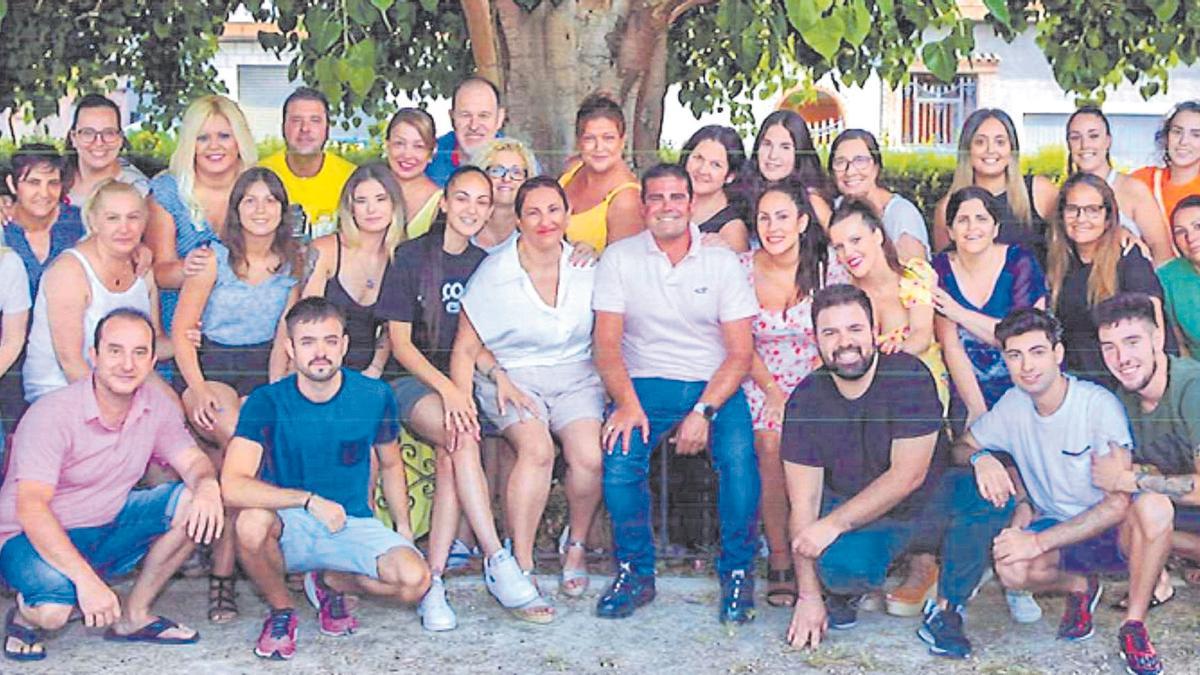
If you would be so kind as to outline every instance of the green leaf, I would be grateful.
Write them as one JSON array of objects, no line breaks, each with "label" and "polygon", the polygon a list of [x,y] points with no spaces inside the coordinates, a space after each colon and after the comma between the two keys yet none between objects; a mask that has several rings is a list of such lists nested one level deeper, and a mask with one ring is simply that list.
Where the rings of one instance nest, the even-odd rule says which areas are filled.
[{"label": "green leaf", "polygon": [[988,10],[998,21],[1006,26],[1011,26],[1011,17],[1007,3],[1007,0],[983,0],[985,5]]},{"label": "green leaf", "polygon": [[371,3],[379,12],[384,13],[394,5],[395,0],[370,0]]},{"label": "green leaf", "polygon": [[365,97],[370,91],[375,81],[375,72],[373,66],[355,66],[350,72],[346,80],[351,90],[360,97]]},{"label": "green leaf", "polygon": [[431,13],[437,12],[438,0],[420,0],[420,4],[424,10]]},{"label": "green leaf", "polygon": [[849,4],[843,7],[842,14],[846,26],[845,35],[845,40],[854,47],[860,47],[871,30],[871,15],[865,4],[864,0],[854,0]]},{"label": "green leaf", "polygon": [[373,39],[369,38],[365,38],[350,47],[346,55],[346,59],[353,68],[373,68],[375,64],[377,47]]},{"label": "green leaf", "polygon": [[820,18],[819,14],[814,7],[813,0],[785,0],[786,11],[789,21],[795,29],[802,34],[812,29],[818,22]]},{"label": "green leaf", "polygon": [[922,47],[921,55],[925,65],[936,77],[944,82],[952,82],[957,70],[957,64],[952,50],[948,49],[944,42],[940,41],[926,44]]},{"label": "green leaf", "polygon": [[845,24],[840,15],[835,15],[822,19],[815,27],[803,32],[801,36],[807,44],[827,61],[830,61],[837,52],[846,31]]},{"label": "green leaf", "polygon": [[1152,0],[1148,4],[1152,5],[1155,16],[1162,22],[1166,23],[1172,19],[1179,8],[1179,0],[1159,0],[1156,2]]},{"label": "green leaf", "polygon": [[7,13],[7,0],[0,0],[0,26],[2,26],[4,18]]}]

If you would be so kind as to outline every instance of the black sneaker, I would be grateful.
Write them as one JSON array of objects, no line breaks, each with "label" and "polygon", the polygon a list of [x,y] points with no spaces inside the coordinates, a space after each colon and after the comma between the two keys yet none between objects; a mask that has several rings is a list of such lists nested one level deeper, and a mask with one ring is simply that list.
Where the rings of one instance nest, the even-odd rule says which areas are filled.
[{"label": "black sneaker", "polygon": [[935,602],[927,600],[923,621],[917,632],[919,638],[928,645],[931,653],[935,655],[958,659],[964,659],[971,655],[971,645],[965,634],[964,627],[964,607],[955,607],[939,608]]},{"label": "black sneaker", "polygon": [[604,594],[598,599],[596,613],[599,618],[625,618],[631,616],[636,609],[649,603],[656,597],[655,575],[638,575],[633,572],[629,563],[621,563],[616,576]]},{"label": "black sneaker", "polygon": [[841,630],[849,629],[857,625],[857,618],[858,606],[861,596],[855,595],[842,595],[827,593],[825,599],[828,627],[832,629]]},{"label": "black sneaker", "polygon": [[746,574],[745,570],[735,570],[722,580],[722,598],[719,613],[719,619],[721,623],[732,623],[743,624],[751,621],[755,618],[754,597],[754,578]]}]

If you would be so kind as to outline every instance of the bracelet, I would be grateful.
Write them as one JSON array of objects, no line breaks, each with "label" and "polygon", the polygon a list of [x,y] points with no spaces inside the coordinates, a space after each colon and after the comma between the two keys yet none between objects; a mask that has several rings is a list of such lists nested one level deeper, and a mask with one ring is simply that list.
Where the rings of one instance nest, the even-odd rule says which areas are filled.
[{"label": "bracelet", "polygon": [[484,376],[487,379],[494,382],[497,371],[506,372],[504,368],[498,362],[494,362],[492,367],[486,370],[487,371],[480,370],[480,374]]},{"label": "bracelet", "polygon": [[982,458],[986,456],[992,456],[992,453],[988,450],[982,449],[975,452],[971,455],[969,459],[969,463],[971,466],[975,466],[977,462]]},{"label": "bracelet", "polygon": [[313,492],[309,492],[308,496],[305,501],[303,505],[303,509],[307,512],[311,501],[315,495]]}]

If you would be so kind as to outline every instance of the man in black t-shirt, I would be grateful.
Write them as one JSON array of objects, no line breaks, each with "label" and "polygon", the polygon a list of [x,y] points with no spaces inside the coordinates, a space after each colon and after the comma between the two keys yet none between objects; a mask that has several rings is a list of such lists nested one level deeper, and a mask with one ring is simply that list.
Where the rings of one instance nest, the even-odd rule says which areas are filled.
[{"label": "man in black t-shirt", "polygon": [[[817,292],[811,310],[823,367],[810,375],[796,389],[787,406],[781,445],[792,516],[793,555],[800,591],[787,637],[792,644],[817,646],[825,627],[848,629],[856,623],[856,602],[861,594],[882,587],[890,562],[903,553],[922,521],[917,516],[932,504],[943,505],[950,521],[942,546],[943,570],[939,582],[939,603],[927,607],[921,634],[935,654],[963,658],[971,649],[962,631],[962,608],[987,567],[991,538],[1004,526],[1009,508],[997,509],[980,498],[971,475],[960,470],[945,471],[946,454],[938,443],[943,423],[935,382],[925,365],[907,353],[881,354],[875,348],[871,301],[864,292],[850,285],[834,285]],[[828,591],[822,603],[822,586]]]}]

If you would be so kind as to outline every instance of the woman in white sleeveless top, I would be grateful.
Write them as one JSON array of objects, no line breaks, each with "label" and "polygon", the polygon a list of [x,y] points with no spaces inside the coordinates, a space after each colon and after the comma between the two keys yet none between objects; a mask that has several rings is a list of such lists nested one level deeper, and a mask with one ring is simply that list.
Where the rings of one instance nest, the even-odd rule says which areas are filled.
[{"label": "woman in white sleeveless top", "polygon": [[158,359],[170,358],[170,341],[163,340],[158,311],[157,289],[149,272],[139,276],[135,271],[135,254],[146,226],[147,210],[143,197],[130,185],[110,180],[97,187],[83,212],[88,235],[57,259],[44,276],[37,294],[23,374],[25,397],[30,403],[43,395],[89,374],[91,370],[87,355],[94,342],[94,331],[100,320],[113,309],[124,307],[137,309],[150,316],[158,335],[156,345]]}]

